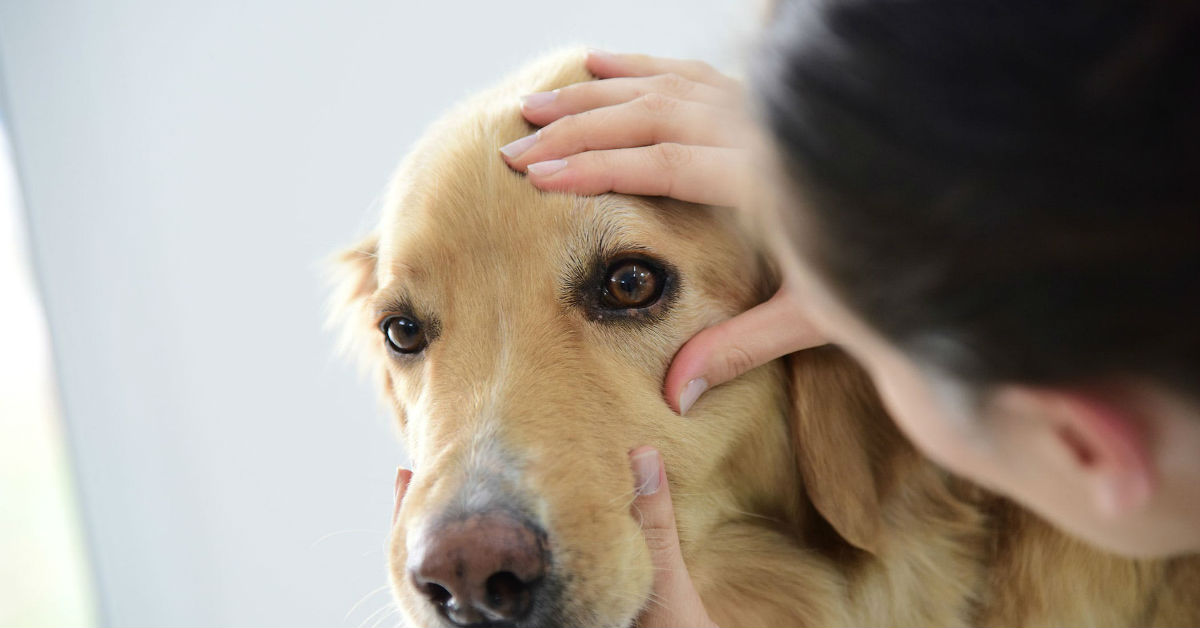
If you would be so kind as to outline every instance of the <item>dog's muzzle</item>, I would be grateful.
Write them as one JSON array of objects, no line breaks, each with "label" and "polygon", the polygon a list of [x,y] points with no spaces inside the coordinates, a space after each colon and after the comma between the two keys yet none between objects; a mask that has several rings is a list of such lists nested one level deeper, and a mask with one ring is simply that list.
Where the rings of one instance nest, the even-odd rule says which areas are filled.
[{"label": "dog's muzzle", "polygon": [[417,591],[455,626],[522,625],[539,609],[556,606],[556,600],[540,599],[552,594],[546,586],[549,556],[545,532],[522,517],[503,510],[488,510],[441,521],[425,529],[412,548],[407,565],[408,575]]}]

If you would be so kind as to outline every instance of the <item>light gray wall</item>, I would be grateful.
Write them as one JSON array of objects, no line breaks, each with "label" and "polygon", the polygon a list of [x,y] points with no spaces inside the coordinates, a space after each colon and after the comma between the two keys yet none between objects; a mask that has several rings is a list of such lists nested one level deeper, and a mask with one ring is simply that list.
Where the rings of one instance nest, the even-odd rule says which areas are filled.
[{"label": "light gray wall", "polygon": [[274,1],[115,1],[0,0],[0,52],[20,173],[25,187],[34,256],[53,334],[62,394],[105,622],[112,625],[361,625],[386,599],[384,559],[392,474],[402,455],[368,383],[332,355],[332,338],[322,330],[324,292],[317,273],[319,259],[366,230],[376,214],[372,204],[394,164],[427,124],[458,98],[493,81],[539,52],[571,42],[705,59],[734,66],[753,20],[750,8],[735,0],[612,0],[604,2]]}]

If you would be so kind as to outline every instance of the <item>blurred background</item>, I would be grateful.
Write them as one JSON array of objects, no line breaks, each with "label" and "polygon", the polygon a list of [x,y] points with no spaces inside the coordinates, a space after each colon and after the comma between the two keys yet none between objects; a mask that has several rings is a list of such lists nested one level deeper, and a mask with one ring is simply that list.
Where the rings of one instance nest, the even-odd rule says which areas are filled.
[{"label": "blurred background", "polygon": [[393,626],[384,555],[395,466],[405,460],[369,382],[334,354],[334,334],[325,330],[321,260],[367,231],[377,216],[376,200],[394,165],[426,126],[458,99],[493,82],[543,51],[574,44],[702,59],[735,72],[754,28],[754,4],[731,0],[447,2],[404,0],[304,1],[0,0],[0,320],[0,625],[192,626]]}]

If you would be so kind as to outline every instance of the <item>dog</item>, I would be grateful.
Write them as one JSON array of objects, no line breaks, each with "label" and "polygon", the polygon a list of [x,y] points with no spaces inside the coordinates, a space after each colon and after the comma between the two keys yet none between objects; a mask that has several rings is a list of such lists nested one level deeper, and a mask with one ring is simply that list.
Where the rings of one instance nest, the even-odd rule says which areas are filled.
[{"label": "dog", "polygon": [[711,391],[683,418],[662,401],[661,382],[674,353],[692,334],[764,301],[779,284],[762,249],[729,209],[613,194],[585,198],[539,191],[501,161],[497,148],[532,131],[519,112],[518,96],[590,79],[581,50],[549,56],[462,104],[433,126],[403,161],[390,184],[378,229],[339,257],[336,303],[352,349],[375,374],[415,469],[390,540],[390,582],[405,619],[414,626],[629,626],[652,603],[652,567],[636,511],[628,451],[645,443],[659,448],[667,467],[683,556],[710,616],[720,625],[1194,625],[1200,623],[1200,569],[1195,558],[1138,561],[1108,555],[1061,534],[1025,510],[935,466],[912,448],[897,431],[864,373],[835,346],[811,349],[765,365]]}]

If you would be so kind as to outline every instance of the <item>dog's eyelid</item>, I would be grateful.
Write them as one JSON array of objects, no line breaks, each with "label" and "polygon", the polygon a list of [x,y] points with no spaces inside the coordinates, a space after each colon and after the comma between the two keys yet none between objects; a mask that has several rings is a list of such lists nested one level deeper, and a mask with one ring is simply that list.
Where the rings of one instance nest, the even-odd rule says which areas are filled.
[{"label": "dog's eyelid", "polygon": [[605,262],[610,263],[617,261],[624,257],[644,257],[653,260],[657,259],[659,255],[653,248],[644,245],[622,242],[604,242],[597,252],[597,257]]},{"label": "dog's eyelid", "polygon": [[415,310],[408,299],[394,296],[378,296],[370,302],[369,307],[375,314],[377,319],[381,320],[389,316],[401,315],[412,316]]},{"label": "dog's eyelid", "polygon": [[405,317],[404,313],[393,311],[381,311],[376,313],[374,325],[377,328],[382,328],[387,320],[396,317]]}]

